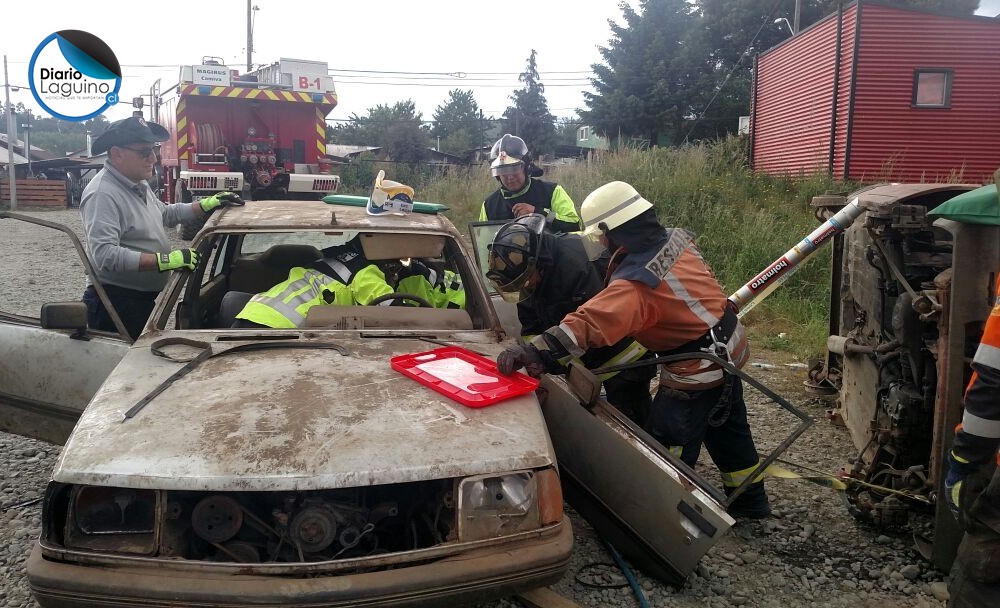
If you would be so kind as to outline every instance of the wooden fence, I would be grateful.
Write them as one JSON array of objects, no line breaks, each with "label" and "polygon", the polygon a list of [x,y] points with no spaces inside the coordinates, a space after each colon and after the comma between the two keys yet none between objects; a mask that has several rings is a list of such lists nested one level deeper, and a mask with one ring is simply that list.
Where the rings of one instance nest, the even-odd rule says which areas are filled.
[{"label": "wooden fence", "polygon": [[[15,195],[18,209],[35,207],[48,208],[63,208],[67,207],[66,194],[66,182],[62,180],[17,179]],[[0,202],[6,209],[10,207],[9,183],[4,179],[0,184]]]}]

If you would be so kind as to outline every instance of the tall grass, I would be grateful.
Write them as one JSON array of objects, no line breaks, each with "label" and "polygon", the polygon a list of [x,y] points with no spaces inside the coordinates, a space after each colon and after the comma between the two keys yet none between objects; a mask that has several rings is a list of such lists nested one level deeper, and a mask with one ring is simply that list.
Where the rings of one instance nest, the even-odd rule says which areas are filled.
[{"label": "tall grass", "polygon": [[[579,206],[587,194],[602,184],[616,180],[627,181],[655,205],[663,225],[687,228],[696,234],[699,247],[729,295],[806,236],[819,224],[809,205],[812,196],[832,191],[845,192],[851,187],[822,175],[803,176],[796,179],[755,174],[748,169],[741,139],[731,138],[681,149],[626,149],[604,154],[591,161],[553,168],[544,178],[561,184]],[[818,356],[825,350],[830,296],[830,257],[828,249],[814,254],[788,281],[744,318],[757,345],[786,350],[800,358]],[[413,183],[419,200],[445,203],[451,208],[447,214],[460,230],[478,217],[482,201],[498,185],[485,168],[461,169],[440,177],[420,178],[423,183]],[[392,167],[386,167],[387,176],[393,177]]]}]

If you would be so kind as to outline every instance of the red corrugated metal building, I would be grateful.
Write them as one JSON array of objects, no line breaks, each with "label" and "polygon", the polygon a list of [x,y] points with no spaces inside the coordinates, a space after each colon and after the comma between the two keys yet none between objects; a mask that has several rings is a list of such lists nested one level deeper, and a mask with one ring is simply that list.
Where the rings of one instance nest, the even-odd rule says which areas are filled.
[{"label": "red corrugated metal building", "polygon": [[835,177],[863,181],[990,181],[1000,162],[1000,20],[983,17],[949,17],[916,10],[898,9],[873,2],[858,0],[759,56],[755,65],[751,115],[751,154],[753,169],[772,174],[807,174],[827,171]]}]

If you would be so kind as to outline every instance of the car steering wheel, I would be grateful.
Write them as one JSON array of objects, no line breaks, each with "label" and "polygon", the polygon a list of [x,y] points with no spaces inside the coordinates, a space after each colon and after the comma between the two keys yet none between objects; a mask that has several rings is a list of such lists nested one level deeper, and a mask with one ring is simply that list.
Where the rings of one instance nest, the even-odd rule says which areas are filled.
[{"label": "car steering wheel", "polygon": [[393,301],[398,300],[403,301],[408,300],[417,304],[421,308],[433,308],[432,304],[422,297],[412,294],[400,292],[393,292],[385,294],[374,299],[369,304],[369,306],[377,305],[387,301]]}]

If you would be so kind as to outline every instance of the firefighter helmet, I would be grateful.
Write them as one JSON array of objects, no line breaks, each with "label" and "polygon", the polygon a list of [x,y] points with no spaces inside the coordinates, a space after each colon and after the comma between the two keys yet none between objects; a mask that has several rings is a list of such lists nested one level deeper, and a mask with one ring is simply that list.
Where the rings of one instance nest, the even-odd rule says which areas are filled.
[{"label": "firefighter helmet", "polygon": [[492,147],[490,155],[492,176],[496,177],[516,173],[526,169],[530,162],[529,152],[526,143],[519,137],[509,134],[504,134]]},{"label": "firefighter helmet", "polygon": [[545,217],[540,214],[528,214],[506,224],[499,229],[489,247],[488,268],[486,276],[506,301],[514,303],[522,301],[530,295],[535,286],[529,281],[534,274],[541,247],[541,235],[545,226]]},{"label": "firefighter helmet", "polygon": [[601,239],[606,232],[619,227],[654,207],[651,203],[642,197],[630,184],[620,181],[614,181],[597,188],[586,197],[581,206],[580,214],[584,225],[583,239],[585,247],[592,260],[599,256],[605,247]]},{"label": "firefighter helmet", "polygon": [[408,185],[385,179],[385,172],[381,169],[377,175],[372,193],[369,198],[367,208],[368,214],[375,215],[388,212],[405,213],[412,211],[413,205],[414,189]]}]

